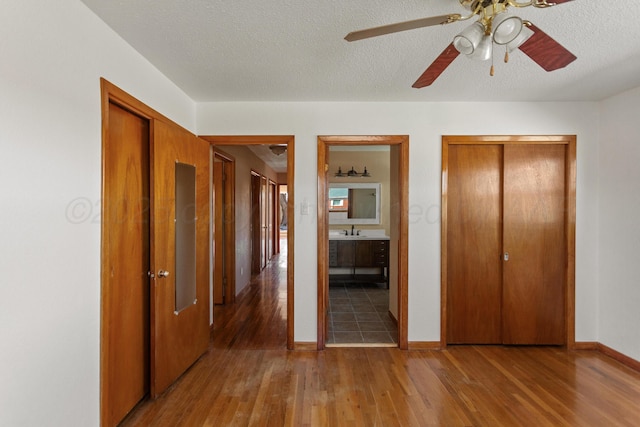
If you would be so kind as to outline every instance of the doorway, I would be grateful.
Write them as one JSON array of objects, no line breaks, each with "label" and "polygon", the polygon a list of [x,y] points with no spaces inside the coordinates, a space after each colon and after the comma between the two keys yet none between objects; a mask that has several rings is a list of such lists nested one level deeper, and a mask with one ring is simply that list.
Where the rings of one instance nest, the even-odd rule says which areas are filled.
[{"label": "doorway", "polygon": [[[328,174],[337,172],[329,170],[329,148],[344,146],[389,146],[390,162],[397,173],[390,174],[389,189],[390,220],[389,229],[388,252],[389,260],[388,277],[390,289],[394,289],[396,302],[393,307],[397,314],[398,348],[408,349],[407,334],[407,311],[408,301],[407,297],[408,213],[408,136],[318,136],[318,234],[317,238],[318,250],[318,336],[317,349],[324,349],[327,343],[329,312],[329,266],[331,257],[329,246],[329,197]],[[371,254],[371,246],[366,253]]]},{"label": "doorway", "polygon": [[576,149],[575,136],[536,136],[472,137],[444,136],[442,144],[442,259],[441,344],[475,344],[574,345],[575,205]]},{"label": "doorway", "polygon": [[[226,136],[204,135],[201,138],[209,142],[215,150],[224,150],[224,147],[262,145],[266,146],[277,145],[285,146],[287,168],[286,177],[288,192],[288,202],[286,209],[288,217],[293,217],[294,210],[295,145],[293,136]],[[287,349],[295,349],[294,334],[294,224],[290,223],[288,227],[287,240]],[[260,196],[262,183],[260,177],[251,177],[250,183],[243,189],[250,198],[255,198],[250,194],[255,194],[256,198]],[[244,242],[237,241],[249,253],[253,251],[251,241],[261,242],[262,238],[257,234],[254,239],[251,235]],[[250,218],[253,208],[249,208],[247,214]],[[260,228],[256,225],[253,229],[259,232]],[[265,184],[265,198],[268,191]],[[265,249],[268,232],[265,236]],[[236,167],[235,174],[240,173]],[[259,265],[261,259],[257,257]],[[230,152],[230,148],[224,152]],[[235,191],[241,191],[237,187]],[[241,274],[241,270],[235,274]]]}]

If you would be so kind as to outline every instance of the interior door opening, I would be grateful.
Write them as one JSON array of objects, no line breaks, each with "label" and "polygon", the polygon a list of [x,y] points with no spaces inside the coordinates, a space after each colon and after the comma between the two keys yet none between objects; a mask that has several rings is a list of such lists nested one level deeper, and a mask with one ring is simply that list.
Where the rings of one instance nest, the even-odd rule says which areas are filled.
[{"label": "interior door opening", "polygon": [[[285,208],[287,217],[292,217],[294,213],[294,156],[294,136],[199,136],[210,143],[214,150],[232,161],[234,170],[232,177],[226,180],[235,183],[230,196],[233,200],[227,204],[237,207],[236,213],[228,216],[235,227],[225,245],[228,252],[234,251],[236,260],[232,268],[236,282],[241,280],[247,282],[253,276],[259,274],[279,247],[280,232],[276,213],[277,195],[277,184],[287,184],[288,198]],[[295,348],[294,337],[293,301],[294,285],[294,224],[289,224],[287,232],[282,234],[286,237],[287,277],[287,348],[291,349]],[[247,161],[248,156],[255,160],[253,155],[249,156],[246,151],[251,148],[267,150],[276,145],[286,162],[286,173],[278,174],[279,178],[277,182],[261,173],[260,167]],[[235,294],[241,290],[227,286],[227,291],[231,298],[235,298]],[[235,223],[242,216],[242,223]],[[243,286],[238,284],[238,289]]]},{"label": "interior door opening", "polygon": [[[408,346],[406,333],[407,321],[407,265],[408,189],[408,136],[319,136],[318,142],[318,350],[330,346],[396,346],[405,350]],[[358,176],[365,175],[365,181],[375,181],[375,170],[378,166],[382,202],[372,206],[384,205],[379,216],[367,214],[368,220],[348,219],[354,212],[371,210],[354,205],[361,203],[349,197],[350,189],[342,196],[333,191],[330,198],[331,180],[348,182],[356,175],[355,162],[359,170]],[[372,158],[379,158],[375,150],[384,152],[387,159],[377,163],[362,164],[368,151]],[[368,189],[361,200],[377,198],[376,191]],[[351,149],[351,158],[336,155],[332,158],[334,151],[339,154]],[[336,222],[331,219],[332,212],[337,212],[342,218]]]}]

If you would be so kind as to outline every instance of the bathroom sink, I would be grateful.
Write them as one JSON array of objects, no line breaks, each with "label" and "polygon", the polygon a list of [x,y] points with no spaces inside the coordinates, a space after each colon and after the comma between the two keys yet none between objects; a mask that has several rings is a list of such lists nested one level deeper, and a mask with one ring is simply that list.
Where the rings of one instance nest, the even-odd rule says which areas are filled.
[{"label": "bathroom sink", "polygon": [[[339,230],[335,229],[329,231],[329,240],[380,240],[380,239],[388,241],[389,237],[385,235],[384,230],[374,230],[370,229],[358,230],[356,229],[353,234],[350,234],[350,229],[346,235],[344,230]],[[357,234],[359,230],[360,234]]]}]

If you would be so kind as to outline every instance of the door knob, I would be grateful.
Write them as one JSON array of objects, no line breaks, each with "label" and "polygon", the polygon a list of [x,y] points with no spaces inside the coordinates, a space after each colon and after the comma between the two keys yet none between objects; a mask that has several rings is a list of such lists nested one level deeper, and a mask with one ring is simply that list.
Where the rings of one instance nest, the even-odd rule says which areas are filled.
[{"label": "door knob", "polygon": [[161,278],[165,278],[169,276],[171,274],[167,271],[163,270],[159,270],[158,273],[158,277]]}]

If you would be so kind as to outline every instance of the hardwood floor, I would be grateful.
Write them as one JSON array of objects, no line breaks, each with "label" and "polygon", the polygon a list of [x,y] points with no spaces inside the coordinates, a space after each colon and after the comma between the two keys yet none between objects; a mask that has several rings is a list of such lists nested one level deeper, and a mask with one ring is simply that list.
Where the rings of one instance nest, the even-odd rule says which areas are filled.
[{"label": "hardwood floor", "polygon": [[454,346],[444,351],[401,351],[395,348],[333,348],[320,352],[286,351],[286,259],[276,259],[237,299],[236,305],[215,308],[215,324],[208,352],[156,401],[145,401],[123,422],[124,426],[243,426],[248,425],[277,426],[538,426],[640,426],[640,374],[599,353],[590,351],[573,352],[554,347]]}]

